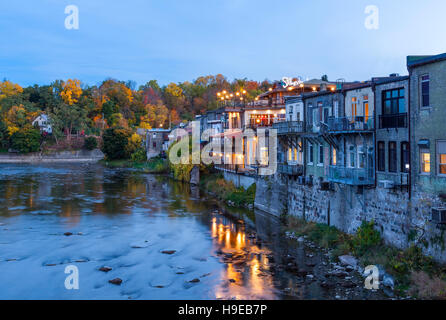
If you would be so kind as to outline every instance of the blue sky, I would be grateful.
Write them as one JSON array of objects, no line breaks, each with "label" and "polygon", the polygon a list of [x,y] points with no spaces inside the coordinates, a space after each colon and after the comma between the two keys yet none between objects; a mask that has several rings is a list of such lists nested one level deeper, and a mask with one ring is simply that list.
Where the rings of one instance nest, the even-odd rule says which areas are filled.
[{"label": "blue sky", "polygon": [[[435,54],[446,52],[444,33],[446,29],[446,1],[442,0],[305,0],[266,1],[262,0],[128,0],[124,1],[88,0],[4,0],[0,4],[0,79],[6,78],[21,85],[44,84],[57,79],[77,78],[88,84],[96,84],[108,77],[124,80],[135,80],[139,85],[156,78],[162,84],[192,80],[201,75],[222,73],[230,79],[247,77],[254,80],[277,79],[287,76],[319,77],[326,73],[330,79],[362,80],[395,72],[406,74],[405,59],[407,55],[422,54]],[[363,24],[367,16],[364,12],[366,5],[376,5],[380,11],[380,25],[378,30],[367,30]],[[66,16],[64,12],[67,5],[77,5],[79,9],[80,30],[66,30],[64,24]]]}]

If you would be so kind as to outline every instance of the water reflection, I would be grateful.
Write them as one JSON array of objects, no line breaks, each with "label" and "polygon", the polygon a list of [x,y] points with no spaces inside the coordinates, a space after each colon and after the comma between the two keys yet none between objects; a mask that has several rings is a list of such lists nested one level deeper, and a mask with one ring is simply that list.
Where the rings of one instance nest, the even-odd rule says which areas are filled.
[{"label": "water reflection", "polygon": [[214,244],[217,249],[217,254],[220,259],[226,265],[220,277],[225,281],[216,290],[216,299],[271,299],[275,298],[274,288],[267,256],[271,254],[270,250],[266,248],[261,248],[256,242],[253,235],[251,240],[245,229],[245,225],[241,223],[235,223],[229,218],[221,215],[212,217],[212,236]]},{"label": "water reflection", "polygon": [[[6,273],[3,280],[18,278],[34,263],[38,264],[39,279],[45,280],[46,285],[59,288],[59,284],[53,284],[53,274],[48,275],[44,266],[50,262],[56,265],[75,260],[79,256],[90,263],[89,279],[97,279],[103,275],[97,273],[98,263],[116,266],[116,276],[124,277],[129,272],[125,290],[116,293],[123,299],[131,291],[131,298],[152,299],[273,299],[281,297],[279,287],[296,285],[289,277],[279,277],[272,271],[271,258],[279,253],[271,250],[272,244],[261,243],[252,233],[251,228],[262,222],[266,227],[263,231],[271,227],[269,222],[257,221],[253,215],[242,221],[219,212],[216,203],[188,185],[175,182],[166,178],[136,173],[129,170],[110,170],[97,165],[57,165],[32,167],[28,165],[0,165],[0,222],[14,224],[19,228],[8,228],[0,237],[8,246],[1,245],[0,264],[4,264],[8,257],[5,252],[12,256],[22,255],[16,266]],[[108,287],[93,282],[83,293],[82,298],[88,298],[95,292],[95,298],[109,297]],[[68,238],[54,237],[68,230],[83,231],[84,236],[67,245]],[[140,243],[147,238],[150,245],[147,252],[131,249],[130,244],[136,242]],[[193,277],[202,277],[209,274],[200,284],[201,288],[183,284]],[[179,254],[168,257],[159,253],[164,249],[176,249]],[[179,278],[178,268],[184,268],[186,279]],[[26,234],[22,230],[32,225],[34,233]],[[30,287],[35,280],[31,280],[22,284]],[[124,276],[120,273],[122,265],[126,266]],[[48,288],[41,293],[60,289]],[[63,291],[58,293],[62,296],[69,294]],[[38,293],[30,297],[42,298]],[[20,220],[10,219],[22,215]],[[158,285],[147,285],[156,281]],[[146,274],[149,269],[154,273]],[[19,280],[14,286],[21,285]]]}]

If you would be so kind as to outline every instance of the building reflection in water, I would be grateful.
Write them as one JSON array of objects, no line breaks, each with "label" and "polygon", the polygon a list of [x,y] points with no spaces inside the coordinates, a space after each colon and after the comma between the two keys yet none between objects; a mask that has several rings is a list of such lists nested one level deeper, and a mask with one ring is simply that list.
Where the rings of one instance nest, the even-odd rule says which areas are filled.
[{"label": "building reflection in water", "polygon": [[213,239],[214,248],[219,258],[223,261],[225,266],[220,278],[223,280],[216,286],[215,293],[217,299],[276,299],[275,295],[272,276],[269,270],[268,256],[271,252],[257,244],[255,239],[250,239],[243,224],[236,224],[224,216],[220,215],[212,218],[211,234]]}]

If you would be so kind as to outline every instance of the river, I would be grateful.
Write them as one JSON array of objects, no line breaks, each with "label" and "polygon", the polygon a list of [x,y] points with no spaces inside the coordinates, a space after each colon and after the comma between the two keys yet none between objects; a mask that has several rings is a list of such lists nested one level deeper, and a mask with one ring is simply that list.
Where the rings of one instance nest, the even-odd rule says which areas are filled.
[{"label": "river", "polygon": [[[97,165],[81,164],[21,165],[1,164],[0,172],[0,299],[215,299],[334,299],[337,291],[324,289],[318,281],[297,276],[278,265],[291,254],[301,262],[309,265],[306,251],[283,237],[279,222],[273,217],[262,213],[223,208],[213,199],[196,188],[172,180],[166,177],[140,173],[129,169],[110,169]],[[79,289],[68,290],[65,281],[71,274],[64,271],[71,266],[77,267]],[[108,281],[118,278],[123,281],[119,286]],[[110,272],[99,271],[103,267],[110,267]],[[359,298],[367,298],[361,292]]]}]

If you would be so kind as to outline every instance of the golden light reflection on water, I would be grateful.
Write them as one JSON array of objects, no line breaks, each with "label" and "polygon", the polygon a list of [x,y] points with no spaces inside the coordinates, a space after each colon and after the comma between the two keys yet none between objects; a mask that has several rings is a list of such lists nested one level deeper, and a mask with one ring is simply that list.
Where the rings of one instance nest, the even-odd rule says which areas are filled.
[{"label": "golden light reflection on water", "polygon": [[224,269],[220,275],[221,283],[216,284],[215,293],[216,299],[275,299],[275,297],[272,275],[269,271],[269,267],[267,255],[271,253],[268,249],[262,248],[256,244],[254,239],[250,239],[245,230],[244,225],[236,225],[230,220],[223,216],[212,217],[211,233],[215,247],[219,257],[225,264]]}]

